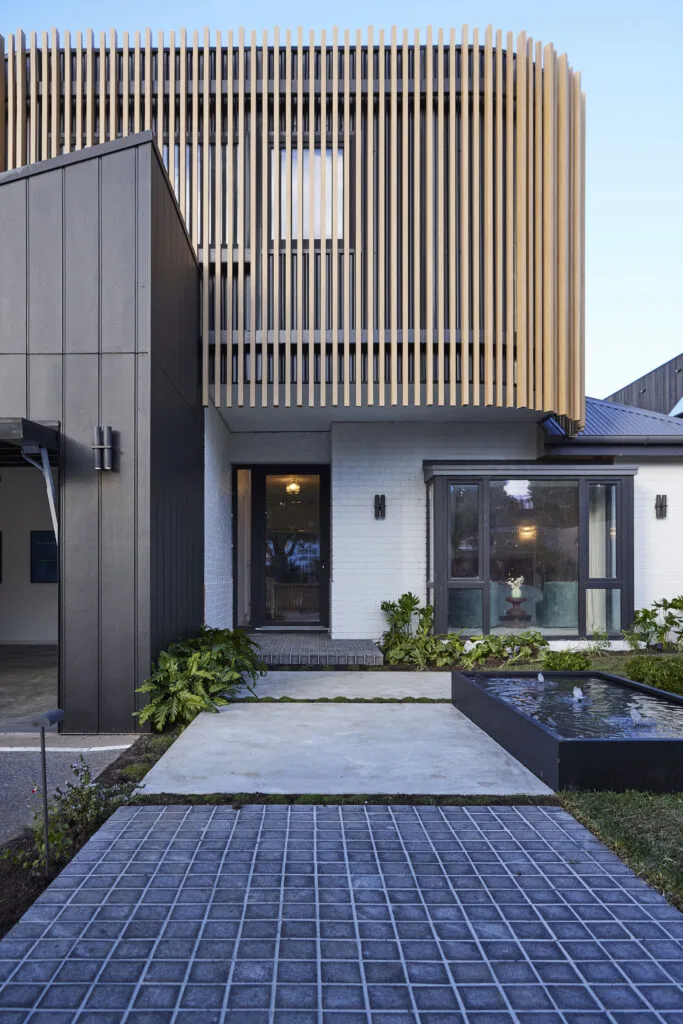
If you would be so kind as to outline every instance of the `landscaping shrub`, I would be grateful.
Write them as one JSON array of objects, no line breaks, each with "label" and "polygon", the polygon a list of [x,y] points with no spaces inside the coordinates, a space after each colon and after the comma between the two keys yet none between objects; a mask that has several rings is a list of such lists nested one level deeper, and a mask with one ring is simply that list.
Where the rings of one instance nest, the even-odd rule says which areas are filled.
[{"label": "landscaping shrub", "polygon": [[541,633],[534,631],[524,631],[517,633],[472,636],[471,640],[472,646],[463,654],[462,663],[463,668],[471,668],[489,661],[501,662],[505,666],[510,666],[520,661],[529,661],[537,659],[543,649],[547,648],[548,642]]},{"label": "landscaping shrub", "polygon": [[624,673],[628,679],[678,694],[683,696],[683,657],[664,657],[656,655],[641,655],[629,659],[624,666]]},{"label": "landscaping shrub", "polygon": [[539,632],[529,631],[500,635],[472,637],[469,645],[460,633],[433,635],[434,610],[431,605],[421,606],[419,598],[411,593],[405,593],[396,601],[382,601],[381,608],[387,619],[388,628],[378,643],[388,665],[407,664],[419,669],[456,667],[471,668],[476,665],[480,666],[489,661],[510,665],[518,661],[536,659],[543,648],[547,647],[547,641]]},{"label": "landscaping shrub", "polygon": [[149,721],[158,732],[172,725],[186,726],[202,711],[217,712],[243,684],[252,684],[266,671],[258,653],[258,646],[242,629],[228,630],[204,628],[197,637],[185,638],[171,644],[166,650],[161,652],[150,676],[137,692],[150,695],[149,703],[136,715],[141,725]]},{"label": "landscaping shrub", "polygon": [[[48,804],[48,834],[50,849],[50,864],[56,868],[68,862],[83,844],[111,815],[118,807],[127,802],[136,786],[136,781],[114,786],[105,786],[92,777],[91,770],[81,754],[78,762],[71,766],[77,781],[67,783],[64,789],[57,787]],[[42,808],[34,810],[33,837],[34,847],[30,850],[10,848],[4,856],[28,870],[44,869],[45,863],[45,853],[43,815]]]},{"label": "landscaping shrub", "polygon": [[561,651],[548,650],[544,652],[543,661],[543,667],[550,671],[557,671],[578,672],[587,671],[590,667],[590,656],[586,653],[582,651],[573,651],[569,650]]},{"label": "landscaping shrub", "polygon": [[622,631],[624,638],[633,651],[645,648],[657,649],[663,651],[683,651],[683,594],[670,600],[664,599],[655,602],[648,608],[640,609],[635,612],[631,628]]}]

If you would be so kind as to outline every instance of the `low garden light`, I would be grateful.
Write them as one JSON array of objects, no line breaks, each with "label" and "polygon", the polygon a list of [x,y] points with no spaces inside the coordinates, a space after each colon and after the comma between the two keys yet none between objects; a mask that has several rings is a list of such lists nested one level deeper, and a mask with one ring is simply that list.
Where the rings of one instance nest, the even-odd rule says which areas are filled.
[{"label": "low garden light", "polygon": [[43,822],[44,826],[45,866],[45,877],[49,880],[49,825],[46,754],[45,737],[45,730],[62,721],[64,716],[63,710],[59,709],[47,711],[32,723],[34,727],[39,727],[41,731],[41,757],[42,781]]}]

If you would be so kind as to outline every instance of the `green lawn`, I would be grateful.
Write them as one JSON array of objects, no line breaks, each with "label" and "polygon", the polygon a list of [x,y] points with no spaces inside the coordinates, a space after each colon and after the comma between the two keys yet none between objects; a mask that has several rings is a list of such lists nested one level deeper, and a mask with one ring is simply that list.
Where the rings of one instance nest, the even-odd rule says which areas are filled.
[{"label": "green lawn", "polygon": [[662,892],[671,903],[683,910],[683,794],[669,794],[659,795],[642,792],[631,791],[624,793],[558,793],[563,806],[616,853],[637,873]]}]

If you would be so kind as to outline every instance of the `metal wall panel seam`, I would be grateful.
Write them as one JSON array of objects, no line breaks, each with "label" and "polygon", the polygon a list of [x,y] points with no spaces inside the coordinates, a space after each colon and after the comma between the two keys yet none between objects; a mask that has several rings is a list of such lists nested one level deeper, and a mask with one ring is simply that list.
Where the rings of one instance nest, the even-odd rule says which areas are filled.
[{"label": "metal wall panel seam", "polygon": [[37,111],[37,66],[38,62],[37,53],[37,40],[35,31],[30,33],[29,59],[29,110],[28,133],[29,144],[28,149],[29,163],[35,163],[38,159],[38,136],[39,129]]},{"label": "metal wall panel seam", "polygon": [[[527,367],[527,252],[527,208],[526,201],[527,179],[527,93],[526,85],[527,57],[526,35],[523,31],[517,38],[516,89],[517,128],[516,145],[516,241],[514,250],[516,299],[516,348],[517,390],[513,403],[518,407],[528,406]],[[513,122],[508,111],[506,129],[511,131]],[[511,61],[511,48],[507,59]],[[507,201],[512,202],[511,192]],[[513,301],[510,294],[507,301]],[[509,93],[508,104],[512,101]]]},{"label": "metal wall panel seam", "polygon": [[[215,125],[213,170],[214,174],[213,186],[214,194],[214,256],[213,260],[214,272],[214,405],[220,409],[222,402],[221,360],[222,350],[221,315],[222,309],[222,221],[224,194],[222,184],[222,136],[223,132],[222,117],[222,42],[220,29],[215,34]],[[174,137],[169,129],[169,144]],[[230,266],[228,262],[226,269]]]},{"label": "metal wall panel seam", "polygon": [[297,152],[297,176],[296,185],[297,205],[296,268],[296,403],[299,408],[303,403],[303,316],[304,210],[304,189],[303,158],[304,154],[303,107],[303,29],[299,26],[297,30],[297,102],[296,106],[297,116],[296,146]]},{"label": "metal wall panel seam", "polygon": [[[338,262],[338,241],[337,237],[339,229],[337,209],[338,197],[338,155],[339,141],[338,118],[339,99],[338,70],[338,29],[334,27],[332,33],[332,217],[331,260],[330,264],[331,274],[331,297],[332,315],[331,319],[332,337],[331,371],[332,403],[335,407],[338,403],[338,295],[339,285]],[[342,172],[344,157],[342,153]]]},{"label": "metal wall panel seam", "polygon": [[485,33],[484,70],[484,254],[484,405],[494,405],[494,361],[493,357],[494,337],[494,207],[494,167],[493,146],[494,136],[493,113],[493,74],[492,27],[488,25]]},{"label": "metal wall panel seam", "polygon": [[495,174],[494,204],[495,212],[495,330],[494,339],[495,361],[495,403],[497,407],[503,407],[503,369],[505,340],[503,307],[505,286],[503,253],[504,244],[503,141],[503,58],[502,34],[499,30],[496,34],[495,74],[495,141],[494,152]]},{"label": "metal wall panel seam", "polygon": [[386,80],[384,30],[379,31],[378,62],[378,153],[377,206],[377,253],[378,357],[378,405],[383,407],[385,403],[385,337],[386,321],[385,317],[386,305],[386,246],[385,223],[386,196],[385,161],[386,100],[385,95]]},{"label": "metal wall panel seam", "polygon": [[134,38],[134,81],[133,124],[135,133],[139,133],[141,129],[141,54],[140,33],[135,31]]},{"label": "metal wall panel seam", "polygon": [[226,211],[226,254],[227,258],[226,277],[226,310],[225,314],[226,330],[226,406],[231,407],[233,403],[233,354],[234,350],[233,321],[234,226],[233,221],[234,199],[234,114],[233,33],[229,29],[227,44],[227,59],[226,150],[225,160],[226,166],[226,191],[225,195]]},{"label": "metal wall panel seam", "polygon": [[459,267],[461,311],[460,320],[461,383],[460,392],[460,405],[465,406],[470,404],[470,274],[470,234],[469,230],[470,220],[469,176],[470,170],[469,145],[469,55],[468,25],[462,27],[461,48],[461,70],[460,74],[461,86],[461,127],[460,132],[461,144],[460,197],[460,248]]},{"label": "metal wall panel seam", "polygon": [[48,159],[49,154],[50,103],[54,94],[50,86],[50,74],[48,33],[44,30],[42,34],[41,57],[41,142],[40,157],[42,161]]},{"label": "metal wall panel seam", "polygon": [[198,31],[194,30],[193,35],[192,55],[191,132],[191,165],[190,188],[190,229],[193,245],[196,252],[198,247],[200,231],[199,206],[202,199],[199,189],[199,109],[199,42]]},{"label": "metal wall panel seam", "polygon": [[[308,208],[308,405],[312,410],[315,406],[315,256],[315,33],[311,32],[308,37]],[[323,109],[321,104],[321,135],[319,135],[319,148],[321,175],[325,164],[326,146],[323,118]],[[325,366],[323,352],[324,331],[319,332],[321,357],[321,382],[324,374]],[[319,240],[321,248],[321,273],[323,269],[323,220]],[[321,64],[323,61],[323,51],[321,47]]]},{"label": "metal wall panel seam", "polygon": [[395,24],[391,29],[390,54],[390,93],[389,116],[390,137],[389,150],[389,203],[390,213],[387,231],[390,296],[389,313],[390,341],[390,405],[395,406],[398,400],[397,378],[398,374],[397,355],[398,281],[397,265],[399,256],[398,245],[397,200],[398,178],[397,107],[397,32]]},{"label": "metal wall panel seam", "polygon": [[[261,178],[261,246],[259,262],[259,277],[261,293],[261,373],[262,377],[261,398],[261,408],[268,407],[269,366],[268,357],[268,314],[270,294],[268,218],[269,203],[268,196],[269,168],[269,77],[268,62],[269,58],[268,33],[264,30],[262,40],[261,109],[261,158],[260,162]],[[219,94],[217,69],[217,83],[216,87],[217,103]],[[220,252],[217,242],[216,254]]]},{"label": "metal wall panel seam", "polygon": [[[209,29],[204,28],[203,118],[202,177],[202,241],[203,249],[202,272],[202,400],[204,405],[208,405],[209,393],[209,273],[210,269],[209,220],[209,204],[208,199],[210,178],[209,172],[210,124],[209,115],[210,111],[209,96],[210,92]],[[146,68],[146,77],[149,79],[151,69],[149,63]],[[198,81],[192,84],[196,92],[198,85]],[[220,265],[216,262],[216,268],[220,270]]]},{"label": "metal wall panel seam", "polygon": [[355,405],[360,408],[363,404],[362,391],[362,291],[363,277],[367,261],[363,254],[362,215],[362,142],[363,138],[362,125],[362,52],[361,33],[358,29],[356,36],[355,60],[356,64],[354,138],[355,160],[355,220],[354,243],[354,276],[355,292],[354,313],[355,341]]},{"label": "metal wall panel seam", "polygon": [[321,33],[320,54],[320,90],[321,94],[320,111],[320,145],[321,157],[320,162],[321,174],[320,197],[320,299],[319,303],[320,315],[320,381],[319,386],[320,406],[324,407],[326,402],[327,352],[327,218],[328,214],[327,201],[327,182],[326,178],[327,162],[327,62],[326,34],[324,28]]},{"label": "metal wall panel seam", "polygon": [[472,404],[479,407],[481,399],[481,370],[480,347],[481,314],[480,297],[480,201],[481,197],[480,180],[480,59],[479,33],[476,27],[473,31],[472,93],[472,153],[471,166],[472,184],[471,207],[472,216],[471,225],[471,250],[472,306],[471,311],[473,340],[472,351]]},{"label": "metal wall panel seam", "polygon": [[245,358],[244,354],[245,294],[245,208],[245,58],[244,29],[240,27],[238,37],[238,98],[237,153],[238,168],[237,175],[237,245],[238,251],[237,296],[237,403],[240,408],[244,405],[244,396]]},{"label": "metal wall panel seam", "polygon": [[291,32],[287,29],[285,51],[285,181],[284,186],[285,196],[284,200],[285,228],[285,328],[284,351],[285,372],[284,377],[285,407],[291,406],[291,338],[292,316],[292,194],[293,190],[292,173],[291,121],[292,109],[292,78],[291,71],[292,61]]},{"label": "metal wall panel seam", "polygon": [[250,141],[249,234],[250,276],[249,327],[250,337],[250,370],[249,405],[253,408],[256,404],[257,358],[256,334],[257,312],[257,271],[258,267],[257,252],[257,170],[256,165],[257,153],[256,144],[258,131],[257,110],[257,56],[256,31],[251,32],[250,79],[250,109],[249,113]]},{"label": "metal wall panel seam", "polygon": [[409,205],[410,157],[409,141],[410,83],[409,71],[410,51],[408,30],[404,30],[402,44],[403,79],[402,84],[402,163],[401,190],[401,257],[402,261],[401,292],[402,314],[401,320],[402,334],[402,361],[402,404],[407,407],[410,402],[410,342],[409,319],[410,281],[410,228]]},{"label": "metal wall panel seam", "polygon": [[[273,115],[273,146],[271,158],[272,190],[273,201],[272,209],[273,271],[273,406],[279,405],[280,299],[280,260],[281,226],[281,194],[282,176],[280,150],[280,58],[279,27],[274,28]],[[232,251],[231,239],[229,239],[229,251]]]},{"label": "metal wall panel seam", "polygon": [[421,244],[422,226],[421,219],[422,207],[421,196],[420,167],[422,151],[421,140],[421,54],[419,29],[416,28],[414,37],[413,102],[413,289],[414,296],[413,301],[414,397],[414,406],[420,406],[422,398],[421,320]]},{"label": "metal wall panel seam", "polygon": [[439,407],[445,404],[445,369],[444,328],[445,302],[445,274],[444,270],[445,246],[445,221],[446,215],[444,164],[446,159],[444,139],[444,44],[443,29],[438,30],[437,63],[437,147],[436,154],[437,176],[437,193],[434,209],[437,225],[437,244],[436,249],[437,271],[436,279],[437,283],[436,301],[437,305],[437,344],[438,360],[437,383],[437,400]]},{"label": "metal wall panel seam", "polygon": [[350,43],[349,30],[344,31],[344,89],[343,93],[344,181],[343,195],[344,199],[343,264],[343,403],[347,407],[350,402],[350,258],[351,251],[350,238],[350,165],[351,161],[350,144]]},{"label": "metal wall panel seam", "polygon": [[449,130],[448,185],[448,276],[449,314],[448,318],[449,340],[449,391],[448,404],[453,408],[457,402],[457,295],[457,153],[456,137],[457,127],[456,119],[457,97],[457,58],[455,29],[451,28],[449,44],[449,79],[448,102]]},{"label": "metal wall panel seam", "polygon": [[426,214],[424,222],[424,234],[426,250],[425,297],[425,321],[426,385],[426,404],[431,405],[434,401],[434,252],[435,235],[434,230],[434,198],[433,194],[434,164],[433,130],[434,124],[434,98],[433,45],[432,26],[428,24],[426,32],[425,75],[425,108],[426,124],[425,175],[425,194]]}]

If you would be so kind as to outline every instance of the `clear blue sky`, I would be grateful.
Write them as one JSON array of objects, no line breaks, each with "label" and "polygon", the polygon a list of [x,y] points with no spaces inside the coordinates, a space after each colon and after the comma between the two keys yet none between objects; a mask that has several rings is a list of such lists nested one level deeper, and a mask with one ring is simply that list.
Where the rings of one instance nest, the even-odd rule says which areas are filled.
[{"label": "clear blue sky", "polygon": [[587,99],[587,392],[600,397],[683,351],[683,76],[680,69],[680,48],[683,37],[683,0],[495,0],[462,0],[457,4],[431,0],[417,5],[406,0],[346,0],[340,5],[291,0],[285,5],[266,0],[252,7],[206,0],[201,4],[180,0],[100,0],[96,5],[77,0],[0,0],[0,31],[59,29],[134,30],[150,26],[154,31],[186,28],[236,29],[295,28],[301,24],[305,29],[385,27],[461,26],[463,22],[483,29],[489,22],[504,32],[521,30],[568,53],[571,65],[582,72]]}]

